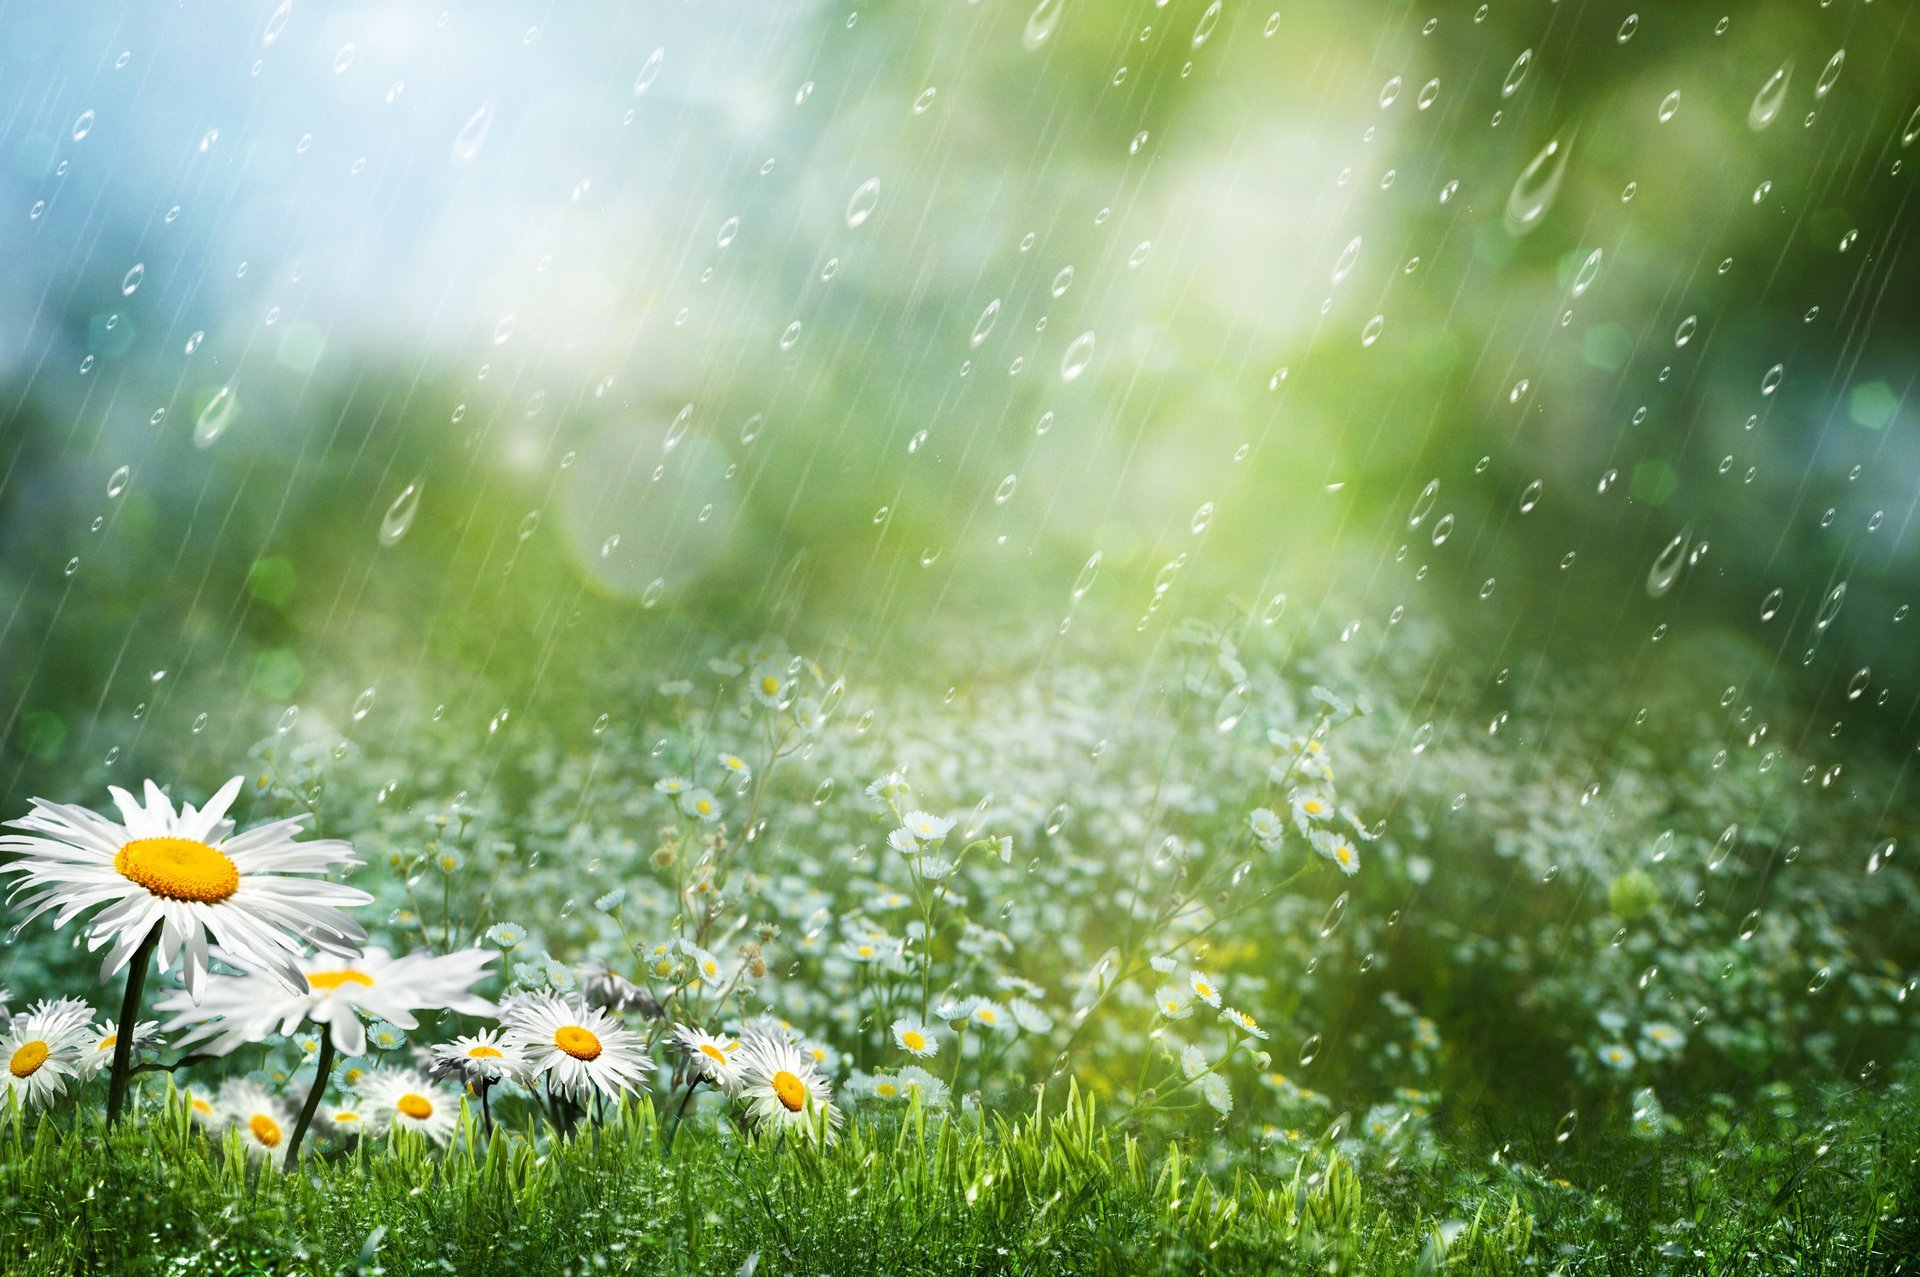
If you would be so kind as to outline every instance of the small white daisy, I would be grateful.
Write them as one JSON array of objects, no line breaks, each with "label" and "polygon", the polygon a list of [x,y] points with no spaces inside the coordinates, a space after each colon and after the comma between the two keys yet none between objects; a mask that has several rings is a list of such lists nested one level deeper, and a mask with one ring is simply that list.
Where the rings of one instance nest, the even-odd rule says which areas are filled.
[{"label": "small white daisy", "polygon": [[1185,988],[1168,984],[1157,989],[1154,996],[1155,1006],[1160,1016],[1170,1020],[1177,1020],[1186,1018],[1192,1014],[1192,993]]},{"label": "small white daisy", "polygon": [[1263,844],[1271,845],[1280,841],[1284,834],[1284,823],[1278,814],[1266,807],[1253,809],[1248,818],[1249,829],[1257,840]]},{"label": "small white daisy", "polygon": [[748,1119],[758,1131],[787,1132],[806,1139],[816,1139],[823,1131],[829,1143],[835,1138],[834,1131],[844,1117],[831,1101],[831,1090],[810,1057],[798,1047],[780,1037],[754,1033],[743,1039],[739,1055],[740,1080],[739,1096],[747,1106]]},{"label": "small white daisy", "polygon": [[[110,1066],[119,1038],[117,1026],[102,1023],[91,1026],[87,1037],[88,1047],[81,1068],[81,1076],[83,1080],[93,1077]],[[132,1050],[137,1053],[162,1045],[158,1023],[154,1021],[144,1021],[136,1025]]]},{"label": "small white daisy", "polygon": [[680,795],[677,800],[684,813],[706,823],[716,822],[720,816],[720,809],[714,795],[705,789],[694,789]]},{"label": "small white daisy", "polygon": [[1223,1008],[1221,1013],[1223,1017],[1254,1038],[1265,1040],[1269,1037],[1268,1033],[1258,1025],[1253,1016],[1233,1008]]},{"label": "small white daisy", "polygon": [[1310,838],[1316,852],[1334,863],[1346,877],[1354,875],[1359,867],[1359,855],[1353,840],[1345,834],[1318,829]]},{"label": "small white daisy", "polygon": [[752,773],[749,764],[738,755],[723,751],[716,756],[721,767],[731,776],[740,781],[750,780]]},{"label": "small white daisy", "polygon": [[7,1065],[0,1073],[0,1113],[14,1106],[21,1114],[45,1106],[65,1093],[69,1081],[83,1078],[90,1047],[85,1019],[76,1022],[53,1004],[43,1003],[32,1012],[13,1018],[0,1042],[0,1057]]},{"label": "small white daisy", "polygon": [[912,811],[905,816],[903,827],[923,843],[938,843],[946,838],[956,822],[950,818],[939,817],[923,811]]},{"label": "small white daisy", "polygon": [[1220,1008],[1222,994],[1219,982],[1212,976],[1196,970],[1190,977],[1189,986],[1194,996],[1216,1009]]},{"label": "small white daisy", "polygon": [[362,1079],[357,1088],[364,1112],[374,1130],[381,1132],[396,1128],[414,1131],[436,1146],[445,1146],[450,1142],[457,1124],[459,1100],[453,1093],[410,1070],[379,1070]]},{"label": "small white daisy", "polygon": [[656,792],[670,796],[682,794],[691,788],[690,783],[681,777],[667,777],[656,781],[653,787]]},{"label": "small white daisy", "polygon": [[596,1093],[614,1097],[642,1085],[653,1066],[643,1050],[642,1039],[600,1009],[587,1007],[577,1001],[538,994],[519,1003],[502,1016],[503,1042],[524,1054],[530,1074],[544,1079],[550,1091],[579,1102]]},{"label": "small white daisy", "polygon": [[782,670],[771,664],[762,664],[751,675],[749,687],[754,699],[767,708],[778,709],[786,699],[791,689],[791,680]]},{"label": "small white daisy", "polygon": [[525,1059],[518,1050],[503,1041],[497,1029],[481,1028],[476,1034],[458,1036],[453,1041],[435,1046],[432,1050],[431,1070],[434,1076],[458,1080],[469,1086],[490,1086],[509,1079],[521,1083],[528,1077]]},{"label": "small white daisy", "polygon": [[215,1105],[214,1130],[238,1130],[241,1141],[249,1156],[275,1164],[284,1151],[292,1132],[293,1121],[285,1106],[255,1083],[242,1079],[231,1079],[221,1087]]},{"label": "small white daisy", "polygon": [[730,1095],[737,1091],[740,1079],[737,1058],[741,1048],[740,1039],[715,1036],[688,1025],[676,1024],[673,1030],[674,1042],[686,1056],[696,1076],[712,1082]]},{"label": "small white daisy", "polygon": [[921,1022],[910,1018],[901,1018],[894,1021],[892,1028],[893,1038],[902,1049],[917,1057],[928,1058],[938,1054],[940,1047],[928,1026]]}]

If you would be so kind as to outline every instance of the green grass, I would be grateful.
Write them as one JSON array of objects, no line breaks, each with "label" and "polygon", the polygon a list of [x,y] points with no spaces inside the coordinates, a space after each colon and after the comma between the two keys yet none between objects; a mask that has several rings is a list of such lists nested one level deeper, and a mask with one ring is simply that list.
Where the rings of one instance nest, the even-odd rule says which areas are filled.
[{"label": "green grass", "polygon": [[1322,1148],[1308,1152],[1290,1172],[1211,1178],[1195,1169],[1206,1150],[1154,1149],[1104,1127],[1090,1102],[1059,1091],[1018,1122],[992,1118],[851,1127],[832,1150],[756,1143],[695,1123],[668,1146],[661,1121],[644,1105],[564,1140],[482,1139],[469,1127],[451,1152],[434,1155],[409,1136],[309,1161],[297,1176],[249,1165],[237,1142],[214,1146],[177,1111],[145,1113],[106,1136],[92,1117],[78,1124],[10,1122],[0,1137],[0,1269],[9,1274],[125,1273],[811,1273],[1474,1272],[1907,1272],[1920,1252],[1920,1108],[1904,1085],[1869,1094],[1825,1095],[1729,1123],[1715,1136],[1560,1146],[1450,1157],[1427,1167],[1357,1168]]}]

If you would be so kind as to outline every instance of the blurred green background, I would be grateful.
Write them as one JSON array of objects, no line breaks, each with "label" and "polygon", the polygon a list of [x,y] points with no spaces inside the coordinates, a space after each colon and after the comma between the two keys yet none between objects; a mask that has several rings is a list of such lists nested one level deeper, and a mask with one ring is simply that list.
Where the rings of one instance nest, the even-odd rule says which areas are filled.
[{"label": "blurred green background", "polygon": [[1408,617],[1445,627],[1452,662],[1490,681],[1522,662],[1601,667],[1628,689],[1707,663],[1744,695],[1782,698],[1781,739],[1909,752],[1920,669],[1913,644],[1916,275],[1907,241],[1920,74],[1920,22],[1893,0],[1724,4],[1080,3],[287,5],[261,4],[8,6],[0,55],[0,384],[0,807],[145,774],[221,773],[291,707],[338,724],[367,687],[473,724],[585,724],[613,674],[671,677],[716,642],[777,628],[840,672],[938,687],[1068,657],[1151,668],[1173,617],[1290,614],[1329,642],[1380,648]]}]

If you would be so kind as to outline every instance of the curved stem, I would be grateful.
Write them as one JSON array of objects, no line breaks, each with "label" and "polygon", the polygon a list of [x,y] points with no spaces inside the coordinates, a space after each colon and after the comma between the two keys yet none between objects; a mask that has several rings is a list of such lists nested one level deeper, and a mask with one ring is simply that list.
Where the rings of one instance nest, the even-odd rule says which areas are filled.
[{"label": "curved stem", "polygon": [[301,1110],[287,1150],[284,1166],[289,1172],[296,1167],[299,1148],[318,1108],[328,1082],[335,1054],[330,1028],[324,1028],[321,1035],[314,1081]]},{"label": "curved stem", "polygon": [[157,922],[137,947],[129,963],[110,1076],[106,1121],[109,1129],[117,1122],[124,1105],[131,1078],[131,1059],[144,985],[152,954],[161,936],[163,924]]}]

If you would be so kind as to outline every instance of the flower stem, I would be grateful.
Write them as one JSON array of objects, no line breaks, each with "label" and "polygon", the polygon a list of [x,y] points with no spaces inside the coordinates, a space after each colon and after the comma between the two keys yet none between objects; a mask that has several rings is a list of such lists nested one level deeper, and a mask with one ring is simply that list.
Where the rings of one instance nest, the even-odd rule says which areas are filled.
[{"label": "flower stem", "polygon": [[296,1167],[299,1148],[320,1104],[328,1083],[335,1056],[335,1049],[329,1027],[321,1033],[314,1080],[301,1110],[287,1150],[284,1166],[289,1172]]},{"label": "flower stem", "polygon": [[107,1105],[107,1124],[109,1128],[116,1124],[124,1105],[131,1077],[132,1052],[144,986],[152,954],[159,941],[164,924],[157,922],[141,942],[130,959],[112,1062]]}]

